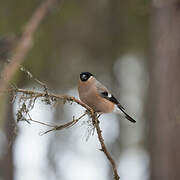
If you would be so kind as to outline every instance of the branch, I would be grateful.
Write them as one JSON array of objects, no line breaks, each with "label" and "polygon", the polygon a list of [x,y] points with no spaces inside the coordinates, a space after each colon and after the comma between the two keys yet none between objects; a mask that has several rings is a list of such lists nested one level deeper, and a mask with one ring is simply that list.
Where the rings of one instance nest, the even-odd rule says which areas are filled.
[{"label": "branch", "polygon": [[74,118],[73,116],[73,120],[65,124],[57,126],[56,124],[56,126],[52,126],[48,124],[45,124],[45,123],[33,120],[31,120],[31,121],[39,123],[44,125],[54,127],[51,129],[46,131],[41,134],[42,135],[46,134],[52,131],[66,129],[64,128],[68,128],[74,125],[83,117],[88,113],[85,113],[78,118],[79,119],[74,119]]},{"label": "branch", "polygon": [[28,23],[26,25],[23,32],[21,37],[14,51],[14,52],[10,58],[11,62],[5,67],[1,74],[0,87],[0,92],[3,92],[6,88],[8,84],[8,83],[11,79],[19,66],[23,61],[28,52],[32,47],[33,38],[34,34],[37,30],[40,24],[45,17],[48,11],[54,6],[57,1],[58,0],[44,0],[40,6],[36,9]]},{"label": "branch", "polygon": [[114,179],[117,180],[119,180],[120,179],[118,174],[117,169],[115,162],[108,151],[104,142],[104,140],[102,134],[102,130],[101,130],[99,125],[100,123],[98,119],[97,114],[94,110],[87,105],[81,101],[72,96],[64,95],[59,95],[51,93],[47,93],[46,91],[42,92],[35,91],[23,89],[13,88],[8,91],[14,94],[19,93],[23,93],[21,94],[31,96],[28,98],[35,98],[35,99],[44,97],[48,99],[47,101],[49,102],[49,98],[50,99],[58,100],[59,99],[64,101],[64,102],[68,101],[70,102],[74,102],[78,104],[86,109],[86,113],[85,113],[78,118],[79,119],[74,119],[74,117],[73,116],[73,120],[63,125],[57,126],[56,124],[55,126],[44,123],[39,121],[33,120],[30,118],[26,121],[30,121],[42,124],[43,125],[45,125],[49,127],[51,127],[53,128],[49,130],[41,134],[41,135],[46,134],[50,132],[56,130],[60,130],[69,127],[73,126],[75,124],[83,117],[88,113],[91,116],[94,127],[95,126],[100,144],[101,145],[101,149],[100,149],[105,155],[109,161],[112,167],[114,175]]},{"label": "branch", "polygon": [[94,122],[95,126],[98,136],[99,141],[101,145],[101,149],[100,150],[105,154],[107,158],[110,162],[111,163],[114,174],[114,178],[115,180],[119,180],[120,178],[118,174],[117,169],[115,162],[108,151],[105,145],[104,140],[102,136],[102,130],[100,128],[99,123],[100,123],[97,117],[98,116],[93,115],[95,116],[92,116],[92,118]]}]

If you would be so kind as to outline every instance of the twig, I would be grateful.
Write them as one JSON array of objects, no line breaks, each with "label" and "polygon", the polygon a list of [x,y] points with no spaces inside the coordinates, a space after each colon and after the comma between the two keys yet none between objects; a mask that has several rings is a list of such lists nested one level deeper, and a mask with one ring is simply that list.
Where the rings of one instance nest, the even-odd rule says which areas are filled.
[{"label": "twig", "polygon": [[48,124],[40,121],[34,120],[30,118],[31,119],[27,119],[27,121],[29,121],[30,123],[30,121],[43,125],[50,127],[54,127],[53,128],[56,126]]},{"label": "twig", "polygon": [[44,135],[52,131],[61,130],[65,128],[68,128],[74,125],[83,117],[88,113],[85,113],[78,118],[79,119],[74,119],[74,116],[72,121],[62,125],[56,126],[55,125],[52,129],[48,130],[41,134],[42,135]]},{"label": "twig", "polygon": [[97,115],[93,115],[92,118],[97,132],[99,141],[101,145],[101,149],[100,150],[105,154],[107,158],[110,162],[112,166],[114,174],[114,178],[115,180],[119,180],[120,178],[118,174],[117,169],[115,162],[108,151],[105,145],[104,140],[102,136],[102,130],[100,128],[99,123],[100,123],[97,117]]},{"label": "twig", "polygon": [[95,126],[100,144],[101,146],[101,151],[104,152],[105,155],[109,161],[112,167],[114,175],[114,179],[117,180],[119,180],[120,179],[118,174],[117,169],[115,162],[108,151],[105,145],[104,140],[102,135],[102,131],[100,128],[99,123],[100,123],[98,119],[97,113],[93,112],[95,111],[87,105],[81,101],[72,96],[64,95],[59,95],[51,93],[48,93],[48,96],[46,92],[41,92],[29,90],[23,89],[13,88],[8,91],[12,92],[21,93],[28,95],[30,95],[33,97],[39,98],[41,97],[61,99],[61,100],[66,101],[74,102],[80,105],[86,109],[86,113],[81,116],[77,119],[72,118],[74,119],[72,121],[62,125],[58,126],[52,126],[48,124],[41,122],[33,120],[30,120],[47,126],[51,126],[53,128],[47,131],[40,135],[46,134],[50,132],[56,130],[60,130],[69,127],[73,126],[76,123],[83,117],[88,113],[89,113],[92,118],[93,124]]},{"label": "twig", "polygon": [[58,0],[44,0],[40,6],[41,7],[38,7],[32,15],[31,19],[28,22],[25,27],[21,37],[14,51],[14,52],[10,58],[11,62],[5,67],[1,74],[0,87],[0,92],[3,92],[6,88],[9,82],[19,66],[22,62],[23,62],[24,58],[30,49],[31,49],[33,40],[34,33],[35,33],[43,19],[46,15],[49,10],[54,6],[57,1]]}]

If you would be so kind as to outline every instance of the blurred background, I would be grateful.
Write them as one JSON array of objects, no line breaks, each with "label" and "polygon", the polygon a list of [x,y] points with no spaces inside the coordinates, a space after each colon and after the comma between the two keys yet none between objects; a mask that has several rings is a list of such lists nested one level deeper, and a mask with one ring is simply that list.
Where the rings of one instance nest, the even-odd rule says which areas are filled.
[{"label": "blurred background", "polygon": [[[47,84],[49,91],[55,93],[72,95],[78,98],[77,83],[80,72],[88,71],[95,75],[97,79],[107,86],[115,97],[120,101],[127,111],[138,123],[133,124],[120,117],[113,114],[104,115],[100,117],[100,123],[107,148],[116,162],[121,180],[180,180],[180,144],[179,140],[180,134],[180,38],[180,12],[178,0],[155,0],[151,2],[146,0],[129,0],[123,1],[113,0],[76,0],[68,0],[58,4],[51,10],[40,26],[35,34],[32,48],[25,58],[23,66],[31,72],[38,79]],[[112,170],[110,165],[103,153],[99,151],[100,147],[96,134],[88,138],[89,128],[87,124],[87,118],[83,118],[80,123],[71,128],[60,131],[53,132],[43,136],[39,136],[40,132],[47,130],[47,128],[34,123],[30,125],[23,122],[16,124],[16,115],[18,107],[18,98],[12,105],[10,97],[4,96],[0,101],[0,180],[58,180],[107,180],[112,179]],[[16,45],[26,23],[42,1],[38,0],[25,1],[19,0],[0,0],[0,71],[9,64],[11,52]],[[33,119],[54,124],[60,124],[70,121],[73,115],[78,118],[85,110],[78,105],[60,104],[55,109],[38,100],[30,114]],[[23,72],[17,70],[12,82],[21,88],[43,90],[40,86],[25,76]]]}]

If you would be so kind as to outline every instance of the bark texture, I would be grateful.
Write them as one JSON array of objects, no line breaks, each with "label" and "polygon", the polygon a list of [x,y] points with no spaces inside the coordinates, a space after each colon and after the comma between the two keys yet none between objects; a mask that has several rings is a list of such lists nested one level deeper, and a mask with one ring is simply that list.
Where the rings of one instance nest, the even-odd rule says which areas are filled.
[{"label": "bark texture", "polygon": [[180,134],[180,3],[177,1],[154,1],[154,15],[152,19],[153,55],[150,61],[150,103],[148,108],[149,110],[149,143],[151,158],[151,179],[154,180],[180,180],[180,173],[179,169],[180,165],[180,140],[179,142]]}]

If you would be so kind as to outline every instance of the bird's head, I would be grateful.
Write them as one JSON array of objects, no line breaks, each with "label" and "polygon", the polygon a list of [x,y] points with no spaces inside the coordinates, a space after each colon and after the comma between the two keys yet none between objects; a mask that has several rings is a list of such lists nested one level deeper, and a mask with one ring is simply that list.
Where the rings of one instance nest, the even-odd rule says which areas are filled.
[{"label": "bird's head", "polygon": [[80,75],[81,82],[82,81],[86,81],[91,77],[93,76],[91,73],[87,72],[82,72]]}]

